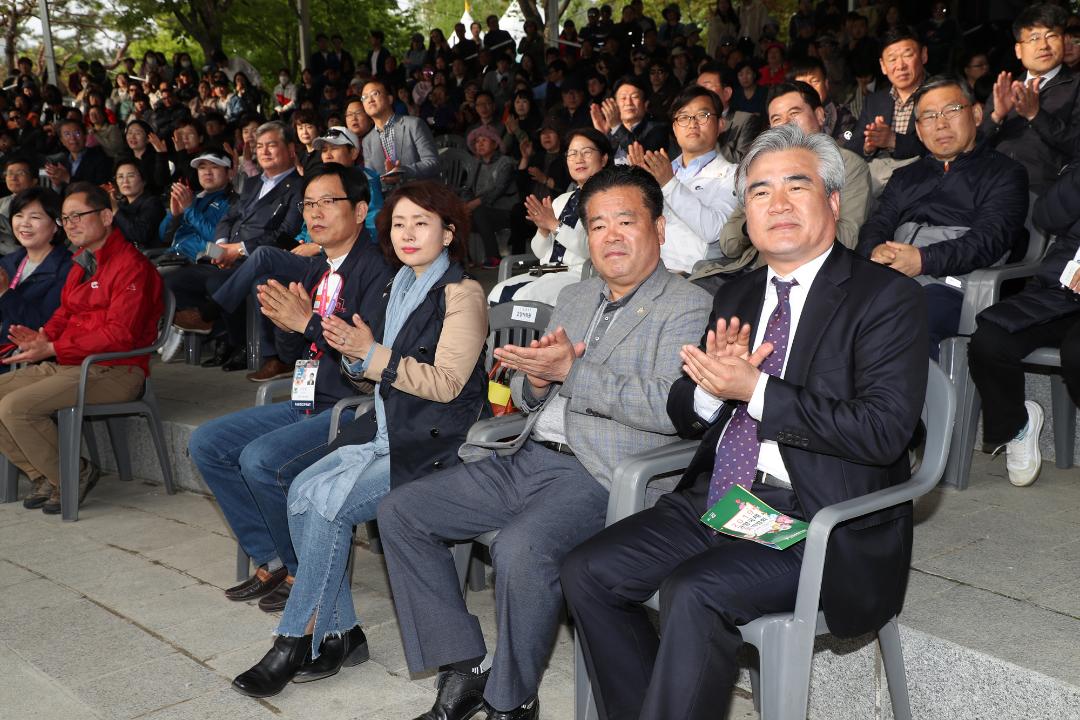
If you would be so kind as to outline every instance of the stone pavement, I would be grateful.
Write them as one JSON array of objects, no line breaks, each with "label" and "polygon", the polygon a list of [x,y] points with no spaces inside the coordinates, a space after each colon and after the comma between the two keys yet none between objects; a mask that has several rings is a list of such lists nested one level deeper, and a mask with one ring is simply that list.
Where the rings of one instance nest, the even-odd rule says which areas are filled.
[{"label": "stone pavement", "polygon": [[[66,523],[15,503],[0,506],[0,719],[41,720],[149,718],[156,720],[195,720],[200,718],[330,720],[410,720],[434,702],[434,676],[408,676],[382,559],[361,546],[357,551],[353,595],[371,646],[372,660],[320,682],[290,686],[276,697],[258,702],[231,691],[230,680],[259,660],[269,647],[278,616],[264,614],[252,603],[229,603],[220,590],[234,584],[235,544],[214,501],[193,492],[167,496],[161,486],[105,477],[89,498],[77,523]],[[540,691],[542,717],[548,720],[572,719],[572,644],[564,624]],[[490,590],[469,593],[469,607],[479,616],[490,643],[495,642],[493,596]],[[731,720],[756,717],[750,700],[740,690]]]}]

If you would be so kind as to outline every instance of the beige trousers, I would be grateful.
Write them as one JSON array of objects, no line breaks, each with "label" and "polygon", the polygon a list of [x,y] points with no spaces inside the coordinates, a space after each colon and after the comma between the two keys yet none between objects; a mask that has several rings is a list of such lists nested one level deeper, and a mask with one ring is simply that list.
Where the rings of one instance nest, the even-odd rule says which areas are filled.
[{"label": "beige trousers", "polygon": [[[76,403],[80,366],[59,365],[53,362],[45,362],[0,375],[0,452],[23,471],[36,484],[43,479],[58,489],[60,482],[57,425],[52,416],[59,409],[72,406]],[[89,371],[86,395],[86,403],[108,403],[129,401],[138,398],[144,388],[144,374],[141,368],[130,366],[110,366],[92,365]]]}]

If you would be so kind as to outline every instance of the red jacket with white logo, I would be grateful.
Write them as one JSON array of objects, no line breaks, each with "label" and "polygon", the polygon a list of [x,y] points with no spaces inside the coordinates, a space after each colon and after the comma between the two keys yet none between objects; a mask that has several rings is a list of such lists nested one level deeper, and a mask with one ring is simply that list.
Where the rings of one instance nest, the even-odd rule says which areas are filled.
[{"label": "red jacket with white logo", "polygon": [[[60,306],[44,326],[44,332],[54,345],[57,363],[61,365],[79,365],[86,356],[103,352],[126,351],[153,344],[158,334],[157,326],[163,311],[163,290],[160,274],[135,246],[128,242],[117,228],[113,228],[104,245],[95,253],[96,271],[92,277],[84,278],[85,270],[80,266],[72,265],[62,292]],[[149,356],[142,356],[102,362],[101,365],[130,365],[139,367],[148,375]]]}]

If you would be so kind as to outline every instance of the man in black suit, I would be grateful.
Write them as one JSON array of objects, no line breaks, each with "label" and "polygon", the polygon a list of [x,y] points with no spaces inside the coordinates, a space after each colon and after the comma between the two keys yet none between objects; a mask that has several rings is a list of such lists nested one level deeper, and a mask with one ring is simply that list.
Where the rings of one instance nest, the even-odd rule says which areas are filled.
[{"label": "man in black suit", "polygon": [[[279,121],[270,121],[258,127],[256,139],[256,157],[263,171],[258,180],[245,183],[242,193],[219,222],[213,236],[222,253],[212,264],[202,263],[176,268],[165,276],[165,281],[176,297],[178,310],[174,324],[187,332],[209,335],[218,319],[224,319],[232,346],[242,348],[244,343],[244,308],[226,314],[210,299],[229,277],[235,264],[253,253],[258,246],[268,245],[290,249],[296,245],[295,237],[300,231],[303,218],[298,204],[302,194],[302,179],[295,170],[296,160],[288,128]],[[264,357],[260,370],[248,375],[249,380],[260,382],[291,374],[291,368],[274,355]],[[236,370],[245,367],[241,357],[235,356],[225,363],[225,370]]]},{"label": "man in black suit", "polygon": [[714,92],[720,97],[724,107],[723,117],[726,128],[719,138],[718,142],[720,154],[729,162],[736,163],[740,162],[750,145],[766,125],[765,119],[758,114],[731,110],[730,105],[733,88],[724,84],[724,67],[719,63],[710,63],[702,68],[695,83]]},{"label": "man in black suit", "polygon": [[112,161],[100,146],[86,147],[86,132],[78,120],[66,119],[57,124],[57,133],[67,154],[63,162],[58,163],[46,161],[44,169],[56,191],[62,191],[69,183],[77,181],[87,181],[98,186],[112,179],[113,165]]},{"label": "man in black suit", "polygon": [[[563,565],[561,579],[579,634],[602,719],[724,718],[737,672],[735,656],[742,641],[737,626],[771,612],[790,611],[794,605],[803,551],[801,543],[782,551],[712,532],[698,520],[725,488],[737,482],[783,513],[809,521],[820,508],[906,481],[910,470],[905,450],[918,421],[926,386],[925,311],[916,282],[861,258],[834,241],[844,172],[838,148],[828,135],[805,135],[795,125],[767,129],[752,145],[740,168],[737,193],[745,202],[750,237],[768,265],[732,282],[714,300],[712,319],[700,347],[683,346],[684,376],[671,387],[667,412],[683,437],[702,437],[702,444],[675,491],[650,508],[611,526],[572,552]],[[852,636],[878,628],[902,606],[911,551],[911,506],[908,502],[849,524],[833,532],[820,600],[833,634]],[[659,589],[661,609],[659,638],[641,604]]]},{"label": "man in black suit", "polygon": [[[889,166],[888,160],[906,160],[920,156],[926,151],[915,132],[915,123],[912,116],[914,105],[913,96],[924,80],[927,53],[920,40],[907,29],[901,28],[886,33],[882,40],[882,48],[879,61],[881,69],[891,84],[891,88],[879,90],[866,97],[858,120],[846,145],[849,150],[862,154],[870,163],[880,159],[879,166]],[[891,168],[882,173],[872,164],[875,177],[886,181],[891,174]]]},{"label": "man in black suit", "polygon": [[666,150],[670,142],[671,134],[668,126],[647,118],[650,88],[634,76],[625,76],[615,83],[613,97],[606,99],[600,104],[589,105],[589,110],[594,128],[608,136],[616,150],[614,160],[618,162],[627,162],[629,147],[636,142],[648,151]]},{"label": "man in black suit", "polygon": [[1061,168],[1070,161],[1080,134],[1080,105],[1077,101],[1080,79],[1063,64],[1065,12],[1057,6],[1035,5],[1024,9],[1013,24],[1016,55],[1027,71],[1023,80],[1014,80],[1009,72],[1001,73],[987,102],[980,130],[997,150],[1018,161],[1027,168],[1031,192],[1041,195],[1055,180]]},{"label": "man in black suit", "polygon": [[387,64],[391,56],[390,52],[384,47],[384,34],[382,30],[371,30],[370,37],[370,44],[372,49],[368,54],[365,63],[370,70],[373,77],[380,78],[386,77],[389,73]]}]

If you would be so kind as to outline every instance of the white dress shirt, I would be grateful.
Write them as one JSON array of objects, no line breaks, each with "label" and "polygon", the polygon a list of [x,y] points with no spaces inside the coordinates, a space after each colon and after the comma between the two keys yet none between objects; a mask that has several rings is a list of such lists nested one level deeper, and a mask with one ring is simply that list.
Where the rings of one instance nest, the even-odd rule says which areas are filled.
[{"label": "white dress shirt", "polygon": [[[780,376],[784,377],[789,358],[808,293],[819,271],[832,250],[831,244],[829,249],[817,257],[801,266],[786,277],[778,276],[770,266],[767,271],[765,297],[758,325],[754,330],[753,350],[763,343],[767,323],[778,302],[776,289],[772,282],[773,277],[785,282],[795,280],[799,283],[791,289],[789,296],[791,316],[788,346]],[[790,485],[790,477],[776,441],[766,440],[761,443],[758,459],[757,470],[769,474]],[[710,422],[714,420],[725,400],[713,395],[699,386],[695,389],[694,400],[695,413],[704,420]],[[747,406],[747,413],[760,423],[764,409],[765,390],[770,376],[764,372],[760,375],[752,396]]]},{"label": "white dress shirt", "polygon": [[1044,87],[1058,75],[1061,69],[1062,65],[1060,64],[1041,76],[1033,76],[1030,71],[1026,74],[1025,81],[1025,85],[1029,85],[1036,77],[1041,77],[1042,79],[1040,83],[1040,91]]}]

